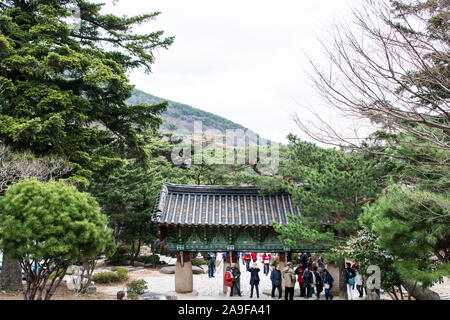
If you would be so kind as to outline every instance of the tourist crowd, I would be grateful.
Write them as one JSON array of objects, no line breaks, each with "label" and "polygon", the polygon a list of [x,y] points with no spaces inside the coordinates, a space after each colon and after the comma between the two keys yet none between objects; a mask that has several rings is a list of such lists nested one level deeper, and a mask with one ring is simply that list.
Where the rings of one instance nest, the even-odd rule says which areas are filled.
[{"label": "tourist crowd", "polygon": [[[292,262],[287,262],[282,271],[280,265],[277,263],[270,273],[270,279],[272,283],[272,290],[271,295],[273,299],[282,299],[283,294],[282,289],[282,285],[284,282],[284,296],[285,300],[293,300],[296,283],[298,283],[300,293],[299,296],[306,299],[317,298],[319,301],[323,292],[326,300],[332,300],[334,296],[331,292],[334,285],[334,281],[333,277],[327,269],[323,260],[320,256],[315,263],[308,253],[304,253],[298,256],[297,266],[295,269]],[[364,281],[359,272],[359,264],[346,263],[345,273],[348,299],[353,300],[355,299],[353,292],[355,285],[361,299],[364,295]],[[260,280],[259,275],[260,270],[257,266],[257,253],[240,253],[239,256],[246,267],[246,270],[251,273],[250,280],[251,291],[250,292],[251,299],[255,290],[256,295],[259,299],[259,284]],[[235,288],[239,296],[241,296],[239,281],[241,273],[235,264],[227,267],[224,282],[225,286],[230,288],[229,292],[232,297]],[[268,276],[270,269],[270,264],[272,257],[269,253],[264,253],[261,258],[264,268],[264,274]],[[380,289],[375,291],[380,296]],[[278,297],[275,296],[278,290]]]}]

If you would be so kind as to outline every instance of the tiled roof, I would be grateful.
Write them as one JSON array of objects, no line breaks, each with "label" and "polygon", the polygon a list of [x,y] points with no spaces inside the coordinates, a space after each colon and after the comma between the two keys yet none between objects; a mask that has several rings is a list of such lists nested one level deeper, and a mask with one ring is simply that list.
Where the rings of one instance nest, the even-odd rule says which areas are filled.
[{"label": "tiled roof", "polygon": [[287,215],[300,215],[299,209],[292,203],[291,196],[285,192],[274,195],[262,195],[258,193],[258,188],[254,187],[209,186],[178,185],[165,183],[157,200],[153,217],[154,222],[163,224],[180,225],[226,225],[249,226],[271,226],[273,221],[283,224],[287,224]]}]

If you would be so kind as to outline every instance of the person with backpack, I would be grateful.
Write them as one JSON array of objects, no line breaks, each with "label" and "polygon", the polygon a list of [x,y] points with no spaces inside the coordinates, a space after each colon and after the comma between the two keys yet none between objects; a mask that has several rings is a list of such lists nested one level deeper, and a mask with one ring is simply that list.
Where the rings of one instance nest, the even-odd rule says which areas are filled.
[{"label": "person with backpack", "polygon": [[270,262],[272,258],[270,253],[266,254],[265,252],[262,257],[262,259],[264,266],[264,274],[268,277],[269,269]]},{"label": "person with backpack", "polygon": [[254,297],[253,296],[253,291],[255,287],[256,290],[257,298],[259,298],[259,288],[258,288],[260,280],[259,275],[260,269],[258,268],[256,263],[253,263],[253,264],[249,271],[251,274],[250,281],[251,289],[250,298]]},{"label": "person with backpack", "polygon": [[334,280],[331,274],[325,269],[323,272],[324,286],[325,292],[325,296],[326,300],[332,300],[334,296],[331,293],[331,288],[332,290]]},{"label": "person with backpack", "polygon": [[[232,286],[233,288],[233,276],[231,271],[231,267],[229,266],[227,266],[226,269],[226,271],[224,279],[224,286],[227,287],[227,293],[228,295],[228,292],[231,291]],[[230,296],[232,296],[231,294],[230,292]],[[230,289],[230,290],[228,290],[229,287]]]},{"label": "person with backpack", "polygon": [[293,269],[292,266],[292,262],[288,262],[287,265],[283,271],[283,280],[285,283],[285,300],[293,300],[294,292],[294,288],[296,280],[295,274]]},{"label": "person with backpack", "polygon": [[278,289],[279,297],[278,299],[281,300],[282,298],[282,275],[280,269],[280,265],[278,264],[275,269],[272,270],[270,277],[272,284],[272,298],[275,299],[275,290]]},{"label": "person with backpack", "polygon": [[303,285],[303,276],[304,268],[302,263],[300,263],[300,265],[296,268],[295,273],[298,277],[297,281],[299,282],[300,292],[300,297],[305,297],[306,295],[306,289]]},{"label": "person with backpack", "polygon": [[236,264],[233,264],[231,269],[233,278],[232,277],[233,285],[231,288],[231,291],[230,296],[233,296],[233,291],[234,287],[236,287],[238,294],[239,297],[241,297],[240,284],[239,282],[241,273],[239,269],[236,266]]},{"label": "person with backpack", "polygon": [[314,276],[313,271],[310,271],[308,266],[306,266],[304,271],[302,275],[303,280],[302,284],[306,291],[306,298],[308,299],[312,297],[312,287],[314,283]]},{"label": "person with backpack", "polygon": [[354,270],[351,267],[351,265],[348,261],[346,264],[345,272],[346,276],[347,292],[348,300],[354,300],[353,293],[353,288],[355,284],[355,278],[356,274]]}]

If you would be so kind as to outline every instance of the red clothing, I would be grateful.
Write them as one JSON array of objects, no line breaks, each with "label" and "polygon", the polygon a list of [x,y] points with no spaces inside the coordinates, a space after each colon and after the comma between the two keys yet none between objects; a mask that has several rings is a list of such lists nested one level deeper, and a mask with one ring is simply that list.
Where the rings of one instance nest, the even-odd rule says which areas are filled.
[{"label": "red clothing", "polygon": [[250,262],[251,260],[251,255],[250,254],[246,254],[244,255],[244,259],[246,262]]},{"label": "red clothing", "polygon": [[233,286],[232,279],[232,275],[231,271],[227,271],[225,274],[224,283],[224,285],[228,287],[232,287]]},{"label": "red clothing", "polygon": [[271,254],[266,255],[265,252],[262,257],[263,264],[264,262],[265,264],[265,260],[269,260],[269,264],[271,259]]},{"label": "red clothing", "polygon": [[257,253],[256,252],[252,252],[251,255],[252,258],[255,262],[257,259]]},{"label": "red clothing", "polygon": [[300,267],[295,270],[297,274],[298,271],[298,282],[301,284],[303,282],[303,278],[302,276],[304,272],[304,268],[300,268]]}]

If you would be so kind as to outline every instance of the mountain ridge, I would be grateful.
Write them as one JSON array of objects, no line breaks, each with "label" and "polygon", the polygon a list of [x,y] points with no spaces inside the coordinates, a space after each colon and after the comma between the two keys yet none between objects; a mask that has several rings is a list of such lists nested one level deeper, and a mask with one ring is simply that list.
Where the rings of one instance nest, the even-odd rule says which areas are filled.
[{"label": "mountain ridge", "polygon": [[[166,101],[168,102],[167,110],[162,114],[163,124],[160,131],[167,132],[176,132],[183,135],[191,134],[194,130],[194,121],[202,121],[203,131],[210,129],[220,130],[225,136],[226,130],[241,129],[249,136],[249,144],[256,144],[259,139],[254,137],[263,138],[253,131],[240,124],[234,122],[216,114],[193,107],[189,105],[158,97],[138,89],[134,89],[132,97],[126,101],[131,105],[143,103],[149,104],[149,105]],[[274,143],[269,140],[264,139],[268,143]]]}]

